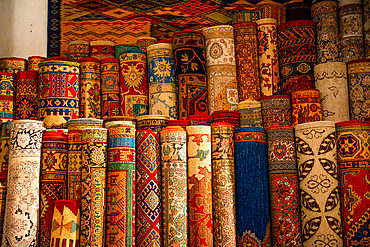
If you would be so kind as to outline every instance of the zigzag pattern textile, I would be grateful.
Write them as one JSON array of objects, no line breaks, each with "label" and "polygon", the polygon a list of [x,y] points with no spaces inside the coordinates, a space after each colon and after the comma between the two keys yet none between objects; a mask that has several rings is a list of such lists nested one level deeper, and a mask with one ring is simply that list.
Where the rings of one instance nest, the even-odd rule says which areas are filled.
[{"label": "zigzag pattern textile", "polygon": [[[2,246],[12,247],[23,246],[37,246],[37,240],[38,213],[39,203],[39,187],[42,134],[43,123],[41,121],[29,120],[15,120],[11,126],[10,144],[7,191],[5,212],[2,241]],[[22,222],[22,227],[19,229],[19,222]]]},{"label": "zigzag pattern textile", "polygon": [[336,130],[339,174],[341,187],[342,216],[343,220],[344,245],[349,246],[363,247],[366,246],[365,239],[368,239],[370,234],[367,230],[370,225],[368,207],[368,191],[363,184],[368,184],[369,168],[368,164],[370,161],[369,157],[370,155],[368,148],[370,141],[370,123],[365,121],[345,121],[336,123]]},{"label": "zigzag pattern textile", "polygon": [[101,246],[105,245],[105,209],[106,201],[105,197],[106,181],[106,172],[107,168],[106,163],[107,135],[107,129],[101,128],[86,128],[82,130],[82,174],[81,178],[82,182],[81,205],[81,220],[80,243],[80,247]]},{"label": "zigzag pattern textile", "polygon": [[39,75],[39,117],[40,121],[43,121],[45,128],[55,128],[60,129],[66,127],[66,122],[71,119],[78,118],[79,114],[79,85],[80,69],[78,63],[65,61],[55,61],[46,61],[39,64],[40,68]]},{"label": "zigzag pattern textile", "polygon": [[90,46],[89,42],[77,40],[75,40],[68,43],[68,57],[70,61],[74,61],[76,62],[80,59],[84,57],[89,57],[90,53]]},{"label": "zigzag pattern textile", "polygon": [[301,89],[309,89],[314,88],[313,68],[316,64],[316,44],[315,25],[313,21],[309,20],[299,20],[295,21],[291,21],[278,26],[279,57],[281,81],[281,94],[289,94],[293,91]]},{"label": "zigzag pattern textile", "polygon": [[23,119],[27,119],[36,120],[38,117],[38,100],[39,96],[38,95],[39,85],[38,76],[38,72],[34,71],[21,71],[17,73],[17,79],[15,97],[15,119],[18,120]]},{"label": "zigzag pattern textile", "polygon": [[[109,118],[106,121],[105,126],[108,130],[108,143],[107,158],[108,165],[107,178],[107,219],[106,246],[111,247],[127,246],[128,247],[135,246],[135,223],[139,224],[140,221],[136,221],[135,217],[136,205],[135,177],[136,173],[135,164],[135,126],[132,121],[126,121],[121,119]],[[143,227],[147,226],[144,223]]]},{"label": "zigzag pattern textile", "polygon": [[136,133],[136,184],[136,220],[135,224],[136,228],[136,246],[161,246],[162,242],[162,226],[161,183],[160,171],[161,167],[160,158],[160,153],[159,132],[151,130],[138,130]]},{"label": "zigzag pattern textile", "polygon": [[182,32],[175,33],[173,37],[175,67],[175,76],[178,88],[179,95],[178,96],[178,116],[180,120],[185,120],[191,115],[206,113],[208,114],[208,105],[206,69],[205,38],[201,32],[191,31],[180,31]]},{"label": "zigzag pattern textile", "polygon": [[[165,128],[160,132],[161,152],[161,161],[162,196],[162,237],[164,246],[178,245],[181,246],[188,246],[188,214],[187,197],[188,193],[187,172],[187,133],[181,126],[170,126]],[[172,209],[176,207],[176,211]]]},{"label": "zigzag pattern textile", "polygon": [[0,72],[0,120],[3,122],[8,122],[13,120],[14,118],[14,105],[15,85],[16,81],[15,80],[15,75],[10,73]]},{"label": "zigzag pattern textile", "polygon": [[63,200],[67,198],[67,182],[68,178],[67,174],[68,162],[67,135],[63,134],[63,130],[46,130],[43,135],[41,155],[40,191],[39,232],[38,245],[41,247],[49,247],[51,239],[52,225],[54,205],[57,200]]},{"label": "zigzag pattern textile", "polygon": [[81,205],[80,201],[70,200],[57,200],[55,203],[53,217],[51,236],[51,242],[50,247],[79,247],[79,233],[80,228],[79,224],[80,216],[80,211]]},{"label": "zigzag pattern textile", "polygon": [[[238,129],[234,132],[235,144],[235,186],[236,190],[235,194],[236,204],[236,226],[238,247],[249,246],[270,246],[270,237],[271,233],[270,226],[270,213],[269,186],[266,137],[265,130],[260,127],[244,127]],[[257,184],[260,186],[255,186]]]},{"label": "zigzag pattern textile", "polygon": [[120,102],[119,73],[119,59],[115,58],[105,58],[101,60],[101,84],[102,118],[105,119],[112,116],[120,116],[120,105],[119,100]]}]

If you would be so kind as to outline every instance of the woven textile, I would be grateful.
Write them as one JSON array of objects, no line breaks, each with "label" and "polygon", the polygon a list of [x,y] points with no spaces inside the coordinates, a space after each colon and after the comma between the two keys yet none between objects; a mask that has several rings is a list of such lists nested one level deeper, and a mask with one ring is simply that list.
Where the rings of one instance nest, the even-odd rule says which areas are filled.
[{"label": "woven textile", "polygon": [[[109,118],[105,125],[108,130],[108,144],[107,161],[108,165],[107,178],[107,219],[106,246],[110,247],[129,246],[127,247],[135,246],[135,215],[136,208],[135,203],[135,153],[135,127],[132,121],[114,121],[115,119]],[[140,221],[136,221],[138,225]]]},{"label": "woven textile", "polygon": [[337,152],[334,121],[321,121],[320,122],[300,124],[295,127],[295,135],[300,195],[302,230],[302,241],[304,246],[323,246],[327,245],[336,246],[343,246],[341,207],[340,202],[340,194],[339,171],[337,164],[336,156]]},{"label": "woven textile", "polygon": [[254,22],[260,19],[260,11],[257,9],[252,9],[250,10],[240,10],[233,14],[233,24],[245,22]]},{"label": "woven textile", "polygon": [[343,121],[347,121],[350,119],[349,110],[348,88],[347,77],[347,68],[345,63],[339,62],[331,62],[327,63],[321,64],[314,66],[315,88],[320,91],[320,96],[322,115],[323,120],[328,121],[332,121],[336,122]]},{"label": "woven textile", "polygon": [[43,62],[46,58],[47,57],[37,56],[32,56],[28,57],[28,65],[27,70],[30,71],[34,71],[39,72],[39,63]]},{"label": "woven textile", "polygon": [[364,37],[365,53],[365,57],[366,59],[370,59],[370,1],[368,0],[364,0],[363,3],[363,9],[364,27],[363,25],[364,31]]},{"label": "woven textile", "polygon": [[234,126],[229,123],[215,123],[211,125],[212,151],[212,189],[214,228],[214,246],[237,246],[236,226],[235,191],[235,178],[234,155]]},{"label": "woven textile", "polygon": [[43,120],[45,128],[66,128],[66,122],[71,119],[78,118],[79,114],[79,73],[80,71],[78,63],[65,61],[47,61],[39,64],[40,68],[39,75],[39,117],[42,122]]},{"label": "woven textile", "polygon": [[239,103],[238,108],[239,113],[240,111],[240,127],[263,127],[262,118],[261,103],[257,101],[249,99]]},{"label": "woven textile", "polygon": [[142,53],[146,54],[146,52],[144,52],[137,47],[139,46],[133,45],[115,45],[114,48],[114,57],[119,59],[122,54],[127,53]]},{"label": "woven textile", "polygon": [[82,129],[87,128],[103,128],[103,120],[95,119],[86,119],[81,118],[67,121],[68,133],[68,194],[67,198],[70,200],[81,200],[81,186],[82,164]]},{"label": "woven textile", "polygon": [[324,1],[318,1],[312,5],[311,10],[312,19],[315,23],[316,37],[317,63],[339,62],[339,52],[338,33],[337,8],[338,4],[337,1],[329,0]]},{"label": "woven textile", "polygon": [[96,58],[100,59],[109,58],[113,58],[114,56],[114,42],[112,41],[98,40],[100,41],[90,41],[90,56]]},{"label": "woven textile", "polygon": [[76,62],[80,59],[84,57],[89,57],[90,53],[90,46],[89,42],[85,41],[70,41],[68,45],[68,57],[70,61],[76,61]]},{"label": "woven textile", "polygon": [[274,95],[272,96],[268,96],[261,99],[261,108],[263,119],[263,126],[265,129],[272,126],[287,125],[292,125],[292,111],[291,107],[290,96],[286,95]]},{"label": "woven textile", "polygon": [[159,44],[154,44],[147,47],[148,70],[149,86],[149,114],[165,115],[170,117],[170,119],[177,119],[177,93],[175,77],[174,72],[174,65],[173,48],[172,44],[164,43]]},{"label": "woven textile", "polygon": [[35,71],[21,71],[17,73],[17,79],[15,97],[15,119],[17,120],[24,119],[28,119],[35,120],[39,117],[37,115],[38,113],[38,101],[39,95],[38,97],[39,88],[38,73]]},{"label": "woven textile", "polygon": [[162,196],[162,230],[163,246],[170,246],[174,245],[181,246],[188,246],[188,214],[187,197],[188,193],[187,172],[187,134],[185,130],[179,126],[170,126],[163,129],[160,133],[161,155],[161,164]]},{"label": "woven textile", "polygon": [[243,101],[247,99],[258,99],[260,96],[260,87],[258,67],[259,63],[258,64],[257,46],[258,48],[257,34],[256,23],[252,22],[243,22],[232,25],[234,29],[235,47],[235,54],[237,70],[238,82],[238,90],[239,100]]},{"label": "woven textile", "polygon": [[205,35],[206,46],[206,65],[207,75],[208,91],[209,115],[218,110],[236,110],[239,101],[238,96],[235,54],[234,39],[234,35],[232,26],[216,26],[214,27],[210,27],[203,30],[203,34]]},{"label": "woven textile", "polygon": [[281,83],[281,90],[282,94],[288,94],[295,90],[314,88],[314,84],[313,69],[316,62],[315,23],[310,20],[298,20],[296,21],[291,21],[278,26],[279,56]]},{"label": "woven textile", "polygon": [[120,106],[121,114],[126,116],[133,117],[137,117],[143,115],[147,115],[149,111],[148,108],[148,91],[147,72],[147,68],[146,57],[144,53],[123,53],[120,57],[120,86],[121,104]]},{"label": "woven textile", "polygon": [[120,106],[119,99],[120,101],[119,74],[119,59],[115,58],[105,58],[101,60],[101,80],[102,114],[102,118],[104,119],[108,117],[115,116],[119,116],[120,112]]},{"label": "woven textile", "polygon": [[365,60],[354,60],[347,63],[348,75],[349,94],[350,116],[351,120],[362,120],[366,117],[370,117],[370,86],[368,82],[370,78],[370,58]]},{"label": "woven textile", "polygon": [[1,141],[0,152],[0,245],[2,239],[3,229],[4,217],[6,200],[7,186],[8,164],[9,157],[10,137],[11,122],[6,122],[1,124],[1,132],[0,143]]},{"label": "woven textile", "polygon": [[10,57],[6,57],[4,58],[0,58],[0,72],[3,72],[15,74],[20,71],[26,71],[27,69],[27,60],[22,58]]},{"label": "woven textile", "polygon": [[13,120],[14,118],[14,104],[15,86],[16,82],[15,80],[16,76],[15,75],[10,73],[0,72],[0,120],[3,122],[8,122]]},{"label": "woven textile", "polygon": [[368,230],[369,224],[369,210],[367,183],[368,183],[370,155],[368,147],[370,142],[369,138],[370,134],[370,122],[360,121],[345,121],[336,123],[336,136],[338,155],[338,160],[339,174],[333,173],[340,176],[340,189],[341,197],[343,226],[344,242],[344,246],[353,246],[366,247],[370,234]]},{"label": "woven textile", "polygon": [[78,60],[81,66],[80,73],[80,89],[79,114],[80,118],[101,118],[101,69],[101,65],[99,59],[91,57],[85,57]]},{"label": "woven textile", "polygon": [[42,122],[33,120],[17,120],[12,123],[11,128],[9,156],[8,177],[6,201],[2,241],[2,246],[12,247],[21,246],[36,246],[37,242],[38,209],[39,207],[39,187],[40,165],[42,134]]},{"label": "woven textile", "polygon": [[212,116],[204,113],[205,114],[191,115],[188,118],[190,126],[191,125],[203,125],[210,126],[212,124],[212,120],[213,120]]},{"label": "woven textile", "polygon": [[257,21],[258,52],[259,69],[260,73],[259,76],[260,80],[261,96],[268,96],[280,93],[280,84],[279,86],[280,78],[278,52],[277,25],[276,19],[267,18],[269,19],[262,19]]},{"label": "woven textile", "polygon": [[240,127],[240,113],[237,111],[215,111],[214,113],[213,111],[212,118],[214,123],[219,122],[226,122],[231,124],[234,126],[234,130]]},{"label": "woven textile", "polygon": [[299,90],[292,92],[291,97],[292,101],[292,125],[294,126],[298,124],[303,123],[318,121],[322,120],[321,106],[320,99],[320,92],[315,89],[309,89],[307,90]]},{"label": "woven textile", "polygon": [[51,243],[50,247],[79,247],[79,236],[80,224],[79,226],[81,204],[79,201],[69,200],[59,200],[55,202],[53,217],[51,237]]},{"label": "woven textile", "polygon": [[236,204],[236,227],[239,247],[248,246],[270,246],[270,211],[269,204],[268,171],[267,154],[266,135],[264,129],[259,127],[246,127],[237,129],[234,133],[235,143],[235,184],[236,190],[235,194]]},{"label": "woven textile", "polygon": [[296,158],[293,127],[288,125],[279,125],[266,128],[267,137],[268,155],[268,159],[270,182],[271,216],[272,240],[272,246],[301,246],[301,225],[298,195],[298,184]]},{"label": "woven textile", "polygon": [[288,21],[299,20],[311,20],[311,3],[304,2],[301,2],[297,3],[290,3],[286,5],[286,19],[288,23]]},{"label": "woven textile", "polygon": [[81,220],[80,247],[101,246],[105,245],[105,207],[106,201],[105,197],[106,181],[106,172],[107,168],[106,161],[107,137],[107,129],[101,128],[86,128],[82,130],[82,177],[81,212]]},{"label": "woven textile", "polygon": [[186,129],[186,127],[190,125],[190,120],[168,120],[168,123],[167,121],[168,126],[180,126],[184,129]]},{"label": "woven textile", "polygon": [[136,133],[136,175],[137,179],[136,186],[136,223],[136,246],[161,246],[162,242],[161,233],[162,212],[161,207],[161,180],[160,171],[161,167],[160,158],[160,153],[159,132],[151,130],[138,130]]},{"label": "woven textile", "polygon": [[260,7],[259,11],[260,13],[261,19],[274,19],[277,21],[277,25],[279,25],[286,22],[287,20],[286,6],[283,4],[275,4],[267,3],[269,4],[264,4]]},{"label": "woven textile", "polygon": [[166,116],[160,115],[144,115],[146,116],[141,116],[137,118],[137,130],[151,130],[160,131],[164,128],[167,127],[167,121],[170,119]]},{"label": "woven textile", "polygon": [[145,52],[147,52],[147,47],[150,45],[155,44],[157,43],[157,39],[153,37],[139,37],[136,44],[139,49]]},{"label": "woven textile", "polygon": [[212,202],[212,176],[211,153],[211,128],[208,126],[188,126],[186,129],[188,136],[187,140],[188,150],[188,203],[189,217],[188,221],[189,225],[189,245],[194,247],[199,246],[213,246]]},{"label": "woven textile", "polygon": [[205,40],[204,36],[201,32],[189,31],[180,31],[182,32],[175,33],[173,37],[175,67],[175,76],[178,88],[178,113],[179,119],[184,120],[191,115],[204,113],[208,113],[207,79],[206,78],[206,67]]},{"label": "woven textile", "polygon": [[69,61],[68,57],[64,56],[52,56],[54,57],[49,57],[44,60],[45,61]]},{"label": "woven textile", "polygon": [[52,223],[53,217],[54,205],[57,200],[63,200],[67,198],[67,165],[68,161],[67,146],[67,135],[63,134],[63,130],[46,130],[43,135],[42,143],[41,158],[40,190],[39,231],[38,247],[49,247],[51,242]]},{"label": "woven textile", "polygon": [[360,59],[364,59],[364,49],[363,30],[363,26],[362,5],[361,0],[340,0],[338,3],[338,13],[339,21],[340,33],[339,37],[341,46],[341,61],[346,62],[353,60]]}]

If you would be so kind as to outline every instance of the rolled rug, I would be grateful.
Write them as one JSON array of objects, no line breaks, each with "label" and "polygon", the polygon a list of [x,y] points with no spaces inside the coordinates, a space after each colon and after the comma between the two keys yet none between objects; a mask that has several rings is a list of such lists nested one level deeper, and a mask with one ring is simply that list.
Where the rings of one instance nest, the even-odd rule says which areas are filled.
[{"label": "rolled rug", "polygon": [[269,127],[283,125],[292,125],[292,107],[289,95],[274,95],[265,97],[260,100],[263,119],[263,126],[265,129]]},{"label": "rolled rug", "polygon": [[3,57],[5,58],[0,58],[0,72],[10,73],[15,74],[20,71],[26,71],[27,69],[27,60],[22,58],[12,57]]},{"label": "rolled rug", "polygon": [[209,115],[204,113],[205,114],[201,114],[193,115],[189,116],[188,118],[190,125],[203,125],[210,126],[212,123],[213,117]]},{"label": "rolled rug", "polygon": [[212,118],[214,123],[219,122],[226,122],[231,124],[234,126],[234,130],[240,127],[240,113],[237,111],[216,111],[212,114]]},{"label": "rolled rug", "polygon": [[161,131],[163,128],[167,127],[167,123],[169,119],[169,117],[161,115],[147,115],[143,116],[137,117],[137,129],[140,130],[144,130],[149,129],[157,131]]},{"label": "rolled rug", "polygon": [[303,123],[318,121],[322,120],[321,106],[320,99],[320,92],[315,89],[308,89],[306,90],[301,90],[293,91],[291,95],[292,109],[292,125],[294,126],[298,124]]},{"label": "rolled rug", "polygon": [[14,117],[14,106],[16,79],[16,75],[15,75],[11,73],[0,72],[0,120],[3,122],[8,122],[13,121]]},{"label": "rolled rug", "polygon": [[68,57],[70,61],[77,61],[81,58],[85,57],[89,57],[90,53],[90,43],[86,41],[83,41],[79,40],[77,41],[73,41],[69,42],[68,47]]},{"label": "rolled rug", "polygon": [[[8,171],[7,191],[5,213],[3,228],[2,245],[11,247],[20,246],[37,246],[37,240],[38,213],[39,205],[39,191],[40,165],[42,137],[42,122],[33,120],[15,120],[11,126],[10,145]],[[18,222],[23,222],[19,228]]]},{"label": "rolled rug", "polygon": [[144,52],[147,52],[147,47],[150,45],[155,44],[157,43],[157,39],[153,37],[139,37],[136,44],[138,48]]},{"label": "rolled rug", "polygon": [[120,88],[119,81],[120,75],[119,68],[119,59],[113,58],[105,58],[101,60],[101,90],[102,112],[102,118],[105,119],[112,116],[120,116]]},{"label": "rolled rug", "polygon": [[113,58],[115,53],[114,52],[114,42],[110,41],[107,41],[102,40],[98,41],[90,41],[90,56],[96,58],[100,59],[107,58]]},{"label": "rolled rug", "polygon": [[253,10],[244,10],[236,11],[233,15],[233,24],[244,22],[254,22],[260,19],[260,11],[257,9]]},{"label": "rolled rug", "polygon": [[366,59],[370,59],[370,1],[368,0],[364,0],[363,3],[363,18],[364,37],[365,53],[365,57]]},{"label": "rolled rug", "polygon": [[287,16],[286,10],[287,12],[286,6],[282,4],[263,4],[259,9],[261,19],[267,19],[267,18],[271,19],[275,19],[277,23],[277,25],[283,24],[283,23],[287,22]]},{"label": "rolled rug", "polygon": [[262,119],[261,104],[261,103],[255,100],[249,100],[251,99],[240,102],[238,105],[238,110],[240,113],[240,127],[263,127]]},{"label": "rolled rug", "polygon": [[180,126],[184,129],[186,129],[186,127],[190,125],[190,120],[168,120],[168,125],[166,126]]},{"label": "rolled rug", "polygon": [[15,120],[26,119],[37,120],[38,118],[39,81],[38,80],[38,72],[34,71],[21,71],[17,73],[17,80],[15,92],[15,102],[14,106],[15,110]]},{"label": "rolled rug", "polygon": [[39,72],[39,63],[43,62],[46,58],[47,57],[37,56],[32,56],[28,57],[28,65],[27,70],[30,71],[34,71]]},{"label": "rolled rug", "polygon": [[144,52],[135,45],[115,45],[114,48],[114,57],[120,59],[120,56],[125,53],[141,53],[145,54],[147,52]]}]

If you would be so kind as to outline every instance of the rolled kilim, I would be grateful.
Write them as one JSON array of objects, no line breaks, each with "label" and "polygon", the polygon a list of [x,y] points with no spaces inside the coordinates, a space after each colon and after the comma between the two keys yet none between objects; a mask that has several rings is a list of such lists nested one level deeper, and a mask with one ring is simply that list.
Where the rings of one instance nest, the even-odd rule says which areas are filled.
[{"label": "rolled kilim", "polygon": [[235,199],[235,180],[234,157],[234,126],[229,123],[223,123],[220,122],[211,124],[212,152],[212,189],[214,228],[214,246],[237,246]]},{"label": "rolled kilim", "polygon": [[125,53],[143,53],[145,54],[147,52],[144,52],[141,50],[135,45],[115,45],[114,48],[114,57],[118,59],[120,59],[120,56]]},{"label": "rolled kilim", "polygon": [[333,246],[343,246],[343,242],[341,217],[339,171],[336,158],[337,154],[335,131],[335,124],[331,121],[319,121],[321,122],[306,123],[295,126],[295,135],[300,195],[302,230],[302,238],[303,246],[322,246],[326,245]]},{"label": "rolled kilim", "polygon": [[277,126],[271,126],[266,129],[267,136],[268,156],[270,183],[271,213],[272,246],[301,246],[301,225],[299,205],[298,194],[298,184],[296,158],[293,127],[289,125],[281,125]]},{"label": "rolled kilim", "polygon": [[178,115],[180,120],[184,120],[188,118],[188,116],[197,114],[206,113],[208,114],[208,103],[207,88],[206,67],[205,40],[204,36],[201,32],[193,31],[180,31],[173,35],[174,54],[175,64],[174,66],[175,70],[175,76],[178,88]]},{"label": "rolled kilim", "polygon": [[329,62],[322,64],[316,65],[314,68],[315,84],[315,88],[320,91],[320,96],[322,115],[323,120],[328,121],[332,121],[336,122],[343,121],[347,121],[350,119],[349,110],[348,88],[347,79],[347,68],[345,63],[339,62]]},{"label": "rolled kilim", "polygon": [[269,127],[275,126],[286,125],[292,125],[292,113],[290,97],[289,95],[274,95],[265,97],[260,100],[263,120],[263,126],[265,129]]},{"label": "rolled kilim", "polygon": [[363,15],[364,21],[363,19],[364,25],[363,23],[364,33],[364,39],[365,53],[365,57],[366,59],[370,59],[370,0],[363,0]]},{"label": "rolled kilim", "polygon": [[160,132],[161,150],[161,158],[162,168],[161,172],[162,188],[162,232],[163,246],[169,246],[173,245],[184,246],[188,246],[188,216],[187,197],[188,193],[187,172],[187,134],[185,130],[179,126],[170,126],[165,128]]},{"label": "rolled kilim", "polygon": [[149,114],[165,115],[170,117],[170,119],[177,119],[177,93],[175,77],[174,72],[174,65],[173,44],[162,43],[160,44],[154,44],[147,47],[148,70],[149,86]]},{"label": "rolled kilim", "polygon": [[234,24],[238,23],[247,22],[255,22],[260,19],[260,11],[257,9],[253,10],[247,10],[237,11],[237,12],[233,14],[233,22]]},{"label": "rolled kilim", "polygon": [[188,126],[186,129],[188,136],[188,188],[189,236],[189,246],[213,246],[212,202],[212,176],[211,153],[211,128],[208,126]]},{"label": "rolled kilim", "polygon": [[27,60],[22,58],[12,57],[6,57],[4,58],[0,58],[0,72],[10,73],[15,74],[20,71],[26,71],[27,69]]},{"label": "rolled kilim", "polygon": [[142,53],[123,53],[120,57],[120,101],[121,99],[120,108],[121,114],[127,116],[131,117],[135,117],[143,115],[147,115],[149,111],[148,106],[148,93],[147,70],[146,55]]},{"label": "rolled kilim", "polygon": [[303,123],[318,121],[322,120],[321,106],[320,99],[320,92],[315,89],[308,89],[306,90],[299,90],[292,92],[291,97],[292,101],[292,125],[294,126],[298,124]]},{"label": "rolled kilim", "polygon": [[362,59],[358,60],[354,60],[347,63],[348,75],[349,95],[350,117],[351,120],[362,120],[366,117],[370,117],[370,85],[368,82],[370,75],[370,59]]},{"label": "rolled kilim", "polygon": [[39,89],[38,72],[34,71],[21,71],[17,73],[17,79],[15,95],[15,119],[18,120],[23,119],[27,119],[36,120],[38,117],[38,102],[39,94],[38,96]]},{"label": "rolled kilim", "polygon": [[115,58],[105,58],[101,60],[101,80],[102,114],[101,113],[103,119],[108,117],[115,116],[119,116],[120,112],[120,102],[119,73],[119,59]]},{"label": "rolled kilim", "polygon": [[47,61],[39,64],[40,68],[39,81],[39,117],[42,122],[43,120],[45,128],[66,128],[66,122],[71,119],[78,118],[79,114],[79,71],[80,73],[79,63],[63,61]]},{"label": "rolled kilim", "polygon": [[150,129],[151,130],[160,131],[164,128],[167,127],[167,121],[170,119],[166,116],[160,115],[144,115],[146,116],[141,116],[137,118],[137,130],[146,130]]},{"label": "rolled kilim", "polygon": [[214,123],[219,122],[226,122],[231,124],[234,126],[234,130],[240,127],[240,113],[237,111],[216,111],[212,114],[212,118]]},{"label": "rolled kilim", "polygon": [[258,52],[259,71],[260,71],[259,77],[260,79],[261,96],[268,96],[280,93],[280,74],[279,69],[278,50],[277,27],[277,20],[269,18],[267,19],[262,19],[257,21]]},{"label": "rolled kilim", "polygon": [[139,49],[145,52],[147,52],[147,47],[150,45],[155,44],[157,43],[157,39],[153,37],[139,37],[136,44]]},{"label": "rolled kilim", "polygon": [[96,58],[100,59],[107,58],[113,58],[115,53],[114,52],[114,42],[110,41],[91,41],[90,44],[90,56]]},{"label": "rolled kilim", "polygon": [[49,247],[51,242],[52,222],[55,202],[58,200],[63,200],[67,198],[67,165],[68,161],[67,146],[67,135],[63,134],[63,130],[46,130],[43,135],[42,143],[41,160],[40,190],[39,231],[38,247]]},{"label": "rolled kilim", "polygon": [[[344,246],[356,246],[365,247],[370,236],[368,229],[369,221],[369,205],[368,198],[369,192],[367,188],[369,172],[370,153],[368,148],[370,141],[370,122],[362,121],[343,121],[335,124],[336,130],[336,140],[338,153],[337,160],[338,160],[339,174],[336,171],[331,175],[336,177],[340,176],[340,190],[338,187],[338,192],[331,196],[329,206],[339,206],[337,194],[341,193],[340,201],[342,206],[341,216],[343,220],[343,224]],[[332,229],[341,229],[340,218],[337,220],[330,220],[330,226],[333,225]],[[336,168],[335,164],[328,163],[327,167],[331,167]]]},{"label": "rolled kilim", "polygon": [[3,228],[4,218],[6,199],[7,187],[8,165],[9,157],[10,135],[11,130],[10,132],[12,122],[6,122],[1,124],[1,135],[0,139],[1,143],[0,150],[0,245],[2,240]]},{"label": "rolled kilim", "polygon": [[210,126],[212,123],[213,117],[209,115],[204,113],[205,114],[202,114],[192,115],[188,117],[189,123],[191,125],[205,125]]},{"label": "rolled kilim", "polygon": [[[107,219],[106,242],[105,246],[110,247],[128,246],[127,247],[135,246],[135,190],[135,126],[132,121],[116,121],[112,118],[108,118],[105,126],[108,130],[108,146],[107,155],[108,159],[107,182]],[[147,236],[151,236],[149,233]]]},{"label": "rolled kilim", "polygon": [[235,55],[234,39],[234,35],[232,26],[216,26],[207,28],[202,31],[205,36],[206,46],[206,65],[207,75],[208,91],[209,115],[218,110],[236,110],[239,101],[238,97]]},{"label": "rolled kilim", "polygon": [[315,23],[310,20],[298,20],[296,21],[291,21],[278,26],[279,56],[281,83],[281,90],[282,94],[289,94],[293,91],[303,89],[309,89],[314,88],[314,82],[313,69],[316,62]]},{"label": "rolled kilim", "polygon": [[264,129],[260,127],[246,127],[237,129],[234,133],[235,139],[235,188],[236,210],[236,227],[239,247],[248,246],[270,246],[270,238],[271,232],[270,228],[269,187],[266,136]]},{"label": "rolled kilim", "polygon": [[15,92],[16,80],[15,82],[16,75],[11,73],[0,72],[0,119],[2,122],[6,122],[13,121],[14,117],[14,104]]},{"label": "rolled kilim", "polygon": [[33,120],[15,120],[11,126],[8,176],[5,214],[4,218],[2,242],[2,246],[12,247],[25,246],[37,246],[37,240],[38,213],[39,205],[39,187],[40,165],[42,134],[42,122]]},{"label": "rolled kilim", "polygon": [[341,56],[341,61],[346,62],[353,60],[360,59],[364,59],[364,51],[363,28],[362,5],[361,0],[338,0],[338,13],[340,32]]},{"label": "rolled kilim", "polygon": [[105,207],[106,201],[105,197],[106,181],[106,173],[107,169],[106,160],[107,138],[107,129],[101,128],[86,128],[82,130],[82,191],[81,200],[81,220],[80,247],[101,246],[105,245]]},{"label": "rolled kilim", "polygon": [[286,6],[282,4],[264,4],[259,8],[260,16],[261,19],[274,19],[277,21],[277,25],[279,25],[286,22]]},{"label": "rolled kilim", "polygon": [[30,71],[34,71],[39,72],[39,63],[43,62],[46,58],[47,57],[37,56],[32,56],[28,57],[28,65],[27,70]]},{"label": "rolled kilim", "polygon": [[77,60],[80,64],[81,68],[80,81],[80,91],[79,114],[80,118],[101,118],[101,80],[100,71],[101,73],[100,63],[99,59],[91,57],[87,57]]},{"label": "rolled kilim", "polygon": [[312,5],[311,10],[312,19],[315,23],[316,37],[317,63],[339,62],[339,52],[338,33],[337,8],[338,4],[336,0],[326,0],[322,1],[318,1]]},{"label": "rolled kilim", "polygon": [[240,127],[263,127],[262,119],[261,104],[261,103],[255,100],[248,99],[238,104],[238,110],[240,113]]},{"label": "rolled kilim", "polygon": [[47,58],[43,61],[45,62],[46,61],[69,61],[69,59],[65,56],[55,56]]},{"label": "rolled kilim", "polygon": [[160,153],[159,132],[151,130],[138,130],[136,133],[136,177],[138,178],[136,184],[136,223],[136,246],[161,246],[162,242],[161,231],[162,214],[161,205],[161,170]]},{"label": "rolled kilim", "polygon": [[70,61],[77,61],[81,58],[85,57],[89,57],[90,53],[90,46],[89,42],[85,41],[70,41],[68,45],[68,57]]},{"label": "rolled kilim", "polygon": [[295,20],[311,20],[311,3],[303,2],[299,2],[297,3],[290,3],[286,5],[286,16],[287,22]]},{"label": "rolled kilim", "polygon": [[103,128],[103,120],[97,119],[88,119],[81,118],[67,121],[68,133],[68,194],[67,198],[70,200],[81,200],[81,186],[82,164],[82,129],[87,128]]},{"label": "rolled kilim", "polygon": [[258,70],[259,63],[258,62],[257,47],[258,47],[256,22],[242,22],[233,25],[234,30],[236,61],[238,81],[238,89],[239,101],[243,101],[247,99],[259,99],[261,91]]},{"label": "rolled kilim", "polygon": [[51,243],[50,247],[65,247],[66,243],[68,247],[79,247],[79,239],[80,227],[79,223],[80,217],[80,211],[81,205],[80,201],[70,200],[59,200],[55,202],[53,217],[52,229],[51,234]]},{"label": "rolled kilim", "polygon": [[185,130],[187,126],[191,125],[190,124],[190,120],[168,120],[168,126],[180,126]]}]

